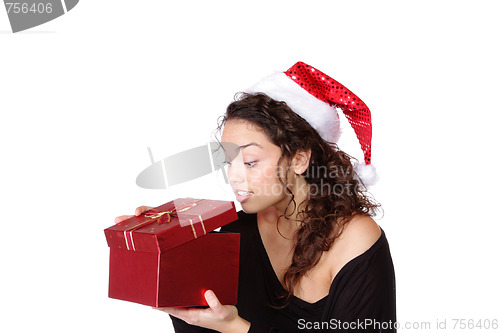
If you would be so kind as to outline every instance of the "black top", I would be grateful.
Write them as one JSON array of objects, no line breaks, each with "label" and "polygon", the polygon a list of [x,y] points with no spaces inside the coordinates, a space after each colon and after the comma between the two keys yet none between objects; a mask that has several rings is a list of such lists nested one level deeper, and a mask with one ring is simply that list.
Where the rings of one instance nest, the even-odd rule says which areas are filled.
[{"label": "black top", "polygon": [[[251,323],[250,333],[265,332],[395,332],[396,311],[394,270],[388,243],[383,230],[381,236],[367,251],[348,262],[338,273],[333,280],[328,295],[314,303],[310,303],[294,296],[290,304],[283,308],[277,308],[280,304],[280,296],[284,294],[285,290],[275,273],[263,244],[257,225],[257,215],[240,212],[238,220],[221,228],[225,232],[236,232],[241,234],[238,300],[237,308],[240,316]],[[214,332],[214,331],[190,325],[172,316],[173,325],[176,333]]]}]

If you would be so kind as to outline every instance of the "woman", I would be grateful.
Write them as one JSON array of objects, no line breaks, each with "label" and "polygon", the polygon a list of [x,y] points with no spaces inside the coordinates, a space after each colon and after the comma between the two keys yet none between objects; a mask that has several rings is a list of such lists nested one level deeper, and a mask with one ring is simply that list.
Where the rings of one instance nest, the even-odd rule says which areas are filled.
[{"label": "woman", "polygon": [[[238,302],[237,306],[221,305],[212,291],[207,291],[205,295],[209,309],[160,308],[171,315],[176,332],[203,332],[207,329],[224,332],[368,331],[395,331],[395,289],[394,272],[388,244],[384,233],[371,217],[378,206],[365,194],[365,188],[354,171],[350,156],[339,150],[335,144],[327,141],[317,131],[325,132],[320,126],[315,128],[284,102],[280,102],[262,93],[243,93],[231,104],[218,127],[223,130],[221,141],[235,144],[241,148],[228,162],[228,178],[235,194],[243,209],[238,220],[222,228],[222,231],[241,233],[241,245]],[[299,62],[299,69],[311,71],[311,67]],[[136,214],[141,213],[149,207],[138,207]]]}]

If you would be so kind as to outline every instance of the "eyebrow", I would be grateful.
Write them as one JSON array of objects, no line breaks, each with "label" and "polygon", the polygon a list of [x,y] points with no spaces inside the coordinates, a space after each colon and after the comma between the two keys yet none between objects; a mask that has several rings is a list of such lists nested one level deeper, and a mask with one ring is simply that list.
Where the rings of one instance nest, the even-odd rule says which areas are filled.
[{"label": "eyebrow", "polygon": [[242,149],[246,148],[250,146],[256,146],[261,148],[262,150],[263,148],[260,144],[253,142],[252,142],[244,145],[239,146],[240,149]]}]

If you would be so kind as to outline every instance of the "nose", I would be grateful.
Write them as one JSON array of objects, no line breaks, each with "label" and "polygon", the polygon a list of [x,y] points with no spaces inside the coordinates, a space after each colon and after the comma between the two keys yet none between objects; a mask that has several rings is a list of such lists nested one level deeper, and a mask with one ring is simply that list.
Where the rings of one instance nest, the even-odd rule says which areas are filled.
[{"label": "nose", "polygon": [[244,166],[242,154],[240,152],[232,161],[227,170],[228,178],[230,184],[233,189],[240,189],[244,190],[248,189],[246,175],[246,171]]}]

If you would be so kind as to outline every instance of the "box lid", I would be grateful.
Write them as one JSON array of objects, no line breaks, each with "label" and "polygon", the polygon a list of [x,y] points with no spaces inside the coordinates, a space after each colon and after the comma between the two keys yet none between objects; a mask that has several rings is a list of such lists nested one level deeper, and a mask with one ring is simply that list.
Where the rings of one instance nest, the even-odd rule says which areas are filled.
[{"label": "box lid", "polygon": [[238,218],[233,202],[227,201],[187,198],[180,198],[145,212],[141,215],[132,217],[104,230],[109,247],[119,248],[132,251],[155,252],[161,252],[175,247],[202,236],[215,229],[234,221]]}]

